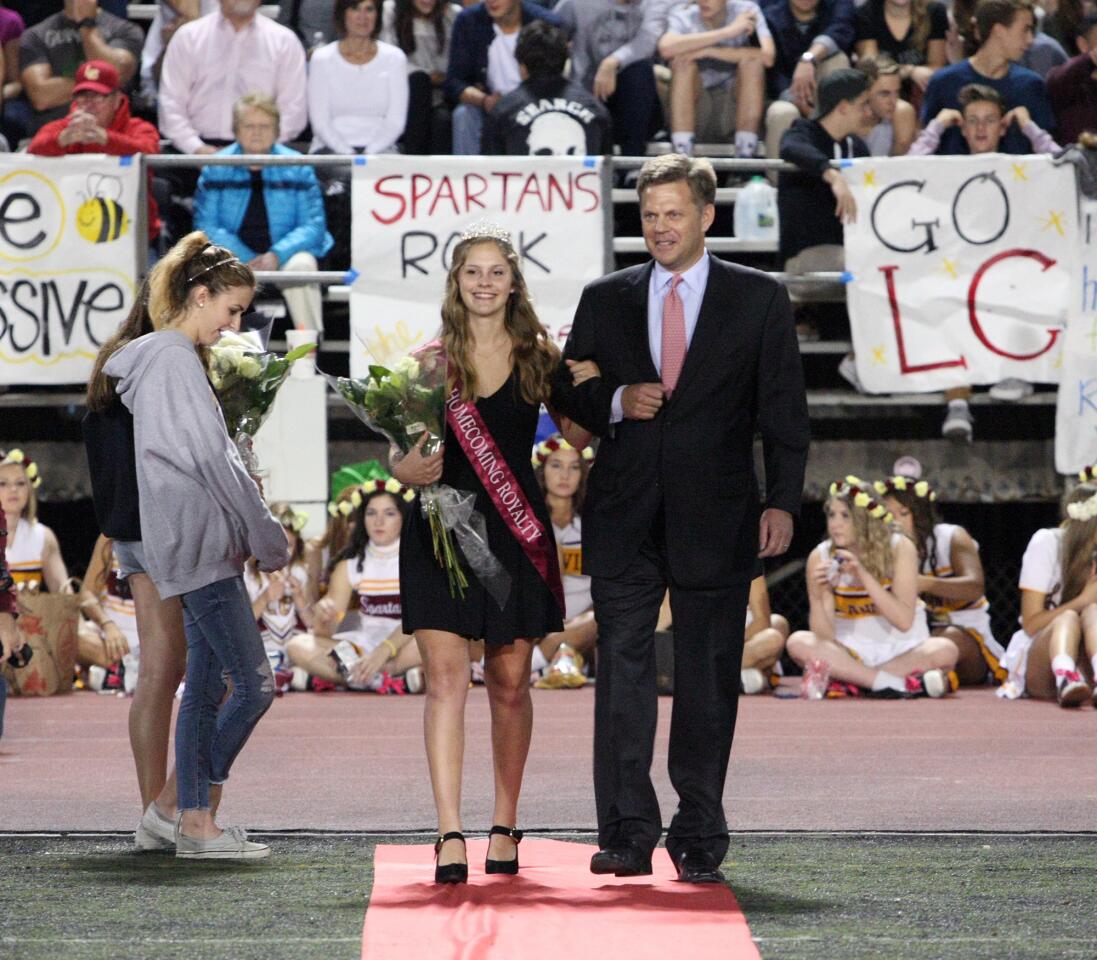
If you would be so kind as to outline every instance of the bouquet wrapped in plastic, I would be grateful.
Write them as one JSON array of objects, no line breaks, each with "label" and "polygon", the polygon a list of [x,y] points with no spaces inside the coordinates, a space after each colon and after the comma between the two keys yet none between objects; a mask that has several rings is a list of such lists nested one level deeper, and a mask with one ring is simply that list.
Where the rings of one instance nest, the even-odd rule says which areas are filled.
[{"label": "bouquet wrapped in plastic", "polygon": [[209,375],[221,405],[228,432],[236,444],[246,468],[254,474],[257,465],[253,449],[253,438],[267,418],[277,393],[287,377],[294,362],[316,349],[316,344],[303,344],[283,356],[264,350],[248,339],[232,333],[225,333],[211,349]]},{"label": "bouquet wrapped in plastic", "polygon": [[[368,378],[356,379],[324,375],[332,387],[370,430],[383,434],[402,454],[407,454],[426,435],[421,451],[427,457],[441,449],[445,425],[447,363],[439,344],[435,342],[419,349],[390,368],[371,364]],[[510,591],[510,577],[488,547],[485,519],[475,508],[475,495],[446,485],[434,484],[420,490],[421,508],[430,525],[435,556],[447,575],[451,596],[464,598],[468,582],[453,541],[456,537],[464,557],[502,609]]]}]

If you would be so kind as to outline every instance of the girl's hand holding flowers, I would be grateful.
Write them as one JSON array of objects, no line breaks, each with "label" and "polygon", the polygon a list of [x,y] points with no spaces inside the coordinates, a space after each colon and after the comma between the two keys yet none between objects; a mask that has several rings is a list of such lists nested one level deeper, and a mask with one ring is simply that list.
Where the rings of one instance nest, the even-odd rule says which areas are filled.
[{"label": "girl's hand holding flowers", "polygon": [[422,487],[431,485],[440,481],[443,467],[443,449],[439,448],[436,452],[428,456],[423,455],[422,448],[430,435],[424,433],[408,453],[391,463],[391,472],[394,478],[407,486]]}]

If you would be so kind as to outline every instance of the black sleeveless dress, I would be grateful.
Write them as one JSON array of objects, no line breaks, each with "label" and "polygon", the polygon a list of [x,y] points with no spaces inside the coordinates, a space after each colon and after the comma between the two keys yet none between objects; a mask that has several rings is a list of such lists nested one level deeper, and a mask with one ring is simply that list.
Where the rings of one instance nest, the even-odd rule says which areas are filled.
[{"label": "black sleeveless dress", "polygon": [[[446,573],[434,557],[429,521],[423,516],[418,496],[409,507],[400,543],[400,577],[404,633],[428,629],[444,631],[491,644],[508,644],[517,639],[536,639],[563,629],[562,612],[544,580],[536,570],[498,512],[456,439],[447,430],[441,483],[476,495],[476,508],[485,519],[490,549],[513,579],[506,606],[501,610],[462,557],[462,565],[469,583],[463,599],[451,597]],[[475,405],[547,534],[552,537],[551,519],[532,467],[531,456],[539,413],[538,405],[527,403],[521,396],[515,372],[494,394],[479,399]],[[552,565],[557,566],[556,551],[552,552]]]}]

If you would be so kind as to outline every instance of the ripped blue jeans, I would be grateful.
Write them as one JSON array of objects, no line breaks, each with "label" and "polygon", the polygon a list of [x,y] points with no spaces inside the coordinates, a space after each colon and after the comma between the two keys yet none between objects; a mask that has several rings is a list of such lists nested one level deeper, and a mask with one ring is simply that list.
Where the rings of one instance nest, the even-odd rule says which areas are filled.
[{"label": "ripped blue jeans", "polygon": [[[208,809],[210,784],[224,783],[232,765],[260,718],[269,709],[275,694],[274,679],[243,579],[239,576],[221,580],[181,595],[188,650],[185,689],[177,720],[175,744],[179,810]],[[226,679],[232,681],[232,695],[225,701]]]}]

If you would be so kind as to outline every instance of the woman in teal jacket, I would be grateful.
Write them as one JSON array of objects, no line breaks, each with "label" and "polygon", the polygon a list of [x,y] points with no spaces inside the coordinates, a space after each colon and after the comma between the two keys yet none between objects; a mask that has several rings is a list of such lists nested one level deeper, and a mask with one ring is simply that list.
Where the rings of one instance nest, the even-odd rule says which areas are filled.
[{"label": "woman in teal jacket", "polygon": [[[317,271],[317,260],[333,246],[333,239],[327,229],[323,199],[313,167],[305,166],[208,166],[203,169],[195,196],[195,227],[205,232],[215,244],[225,247],[257,271]],[[239,99],[234,108],[234,131],[237,141],[219,152],[223,155],[251,155],[300,156],[297,152],[278,143],[280,115],[275,101],[263,94],[251,94]],[[295,328],[322,330],[322,310],[319,284],[281,287]]]}]

